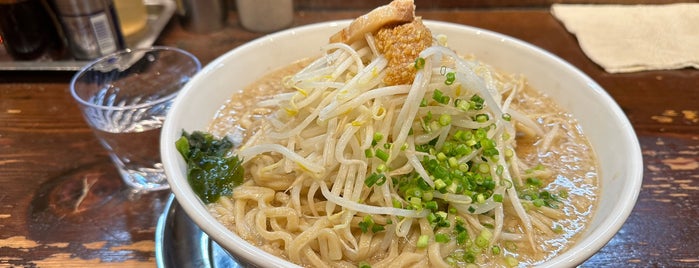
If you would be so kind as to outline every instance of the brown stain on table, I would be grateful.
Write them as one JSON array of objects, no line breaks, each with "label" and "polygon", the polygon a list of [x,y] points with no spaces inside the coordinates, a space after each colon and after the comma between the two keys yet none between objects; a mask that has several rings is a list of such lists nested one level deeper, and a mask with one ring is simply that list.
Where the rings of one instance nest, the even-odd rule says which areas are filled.
[{"label": "brown stain on table", "polygon": [[699,168],[699,163],[695,159],[683,157],[676,157],[678,158],[664,159],[663,158],[662,163],[674,170],[695,170]]},{"label": "brown stain on table", "polygon": [[674,122],[676,118],[687,124],[694,124],[699,122],[698,110],[683,110],[678,113],[677,111],[673,110],[664,110],[661,115],[657,115],[651,116],[651,119],[656,121],[660,123],[664,123],[668,124]]},{"label": "brown stain on table", "polygon": [[125,267],[126,268],[154,267],[155,260],[151,259],[144,261],[128,260],[120,262],[105,262],[99,258],[87,259],[73,258],[70,253],[56,253],[44,259],[35,262],[33,263],[39,267],[45,267],[50,268],[54,267],[58,268],[73,267],[84,267],[105,266],[117,268]]}]

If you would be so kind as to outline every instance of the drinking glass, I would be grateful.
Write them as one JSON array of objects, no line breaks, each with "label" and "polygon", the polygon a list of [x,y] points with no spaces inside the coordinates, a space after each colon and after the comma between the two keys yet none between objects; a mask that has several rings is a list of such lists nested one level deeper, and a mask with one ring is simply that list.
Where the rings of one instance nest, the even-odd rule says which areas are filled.
[{"label": "drinking glass", "polygon": [[169,188],[160,159],[159,148],[159,141],[161,126],[172,103],[179,91],[201,68],[201,64],[197,58],[190,53],[180,49],[162,46],[140,49],[126,49],[100,58],[88,64],[74,75],[70,84],[71,93],[77,102],[85,119],[92,129],[100,142],[106,149],[126,184],[138,191],[155,191]]}]

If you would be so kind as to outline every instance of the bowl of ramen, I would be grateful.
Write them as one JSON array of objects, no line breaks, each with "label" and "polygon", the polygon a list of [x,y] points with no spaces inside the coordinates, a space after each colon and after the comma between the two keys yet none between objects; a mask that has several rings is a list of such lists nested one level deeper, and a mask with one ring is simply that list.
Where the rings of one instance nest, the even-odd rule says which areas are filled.
[{"label": "bowl of ramen", "polygon": [[564,60],[530,44],[502,34],[458,24],[424,20],[414,15],[412,1],[398,0],[354,20],[335,21],[298,27],[266,36],[236,48],[210,63],[185,86],[172,106],[162,130],[161,153],[171,188],[182,208],[199,227],[240,262],[265,267],[328,266],[367,267],[432,267],[519,266],[566,267],[582,263],[610,240],[620,228],[634,206],[642,180],[642,159],[636,135],[622,110],[598,84]]}]

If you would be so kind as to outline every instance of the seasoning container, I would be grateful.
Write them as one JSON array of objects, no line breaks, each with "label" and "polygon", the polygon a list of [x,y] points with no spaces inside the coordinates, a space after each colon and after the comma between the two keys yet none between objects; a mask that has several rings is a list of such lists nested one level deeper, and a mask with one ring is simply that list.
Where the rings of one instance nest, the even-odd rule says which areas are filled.
[{"label": "seasoning container", "polygon": [[287,27],[291,25],[293,21],[293,15],[294,9],[293,4],[293,0],[237,0],[236,3],[237,8],[241,25],[248,30],[256,32],[273,32]]},{"label": "seasoning container", "polygon": [[178,16],[181,24],[185,30],[197,33],[210,33],[221,29],[225,27],[227,18],[227,9],[225,0],[177,0],[178,12]]},{"label": "seasoning container", "polygon": [[84,60],[93,59],[116,51],[124,48],[124,41],[115,12],[112,0],[54,0],[70,49],[71,53],[75,59]]},{"label": "seasoning container", "polygon": [[60,27],[56,19],[55,14],[48,3],[44,0],[0,0],[0,35],[7,52],[14,60],[35,60],[44,58],[61,59],[65,51],[65,45],[60,33]]},{"label": "seasoning container", "polygon": [[129,43],[129,40],[137,40],[145,34],[148,17],[147,10],[144,0],[114,0],[114,5],[118,19],[120,28],[127,44]]}]

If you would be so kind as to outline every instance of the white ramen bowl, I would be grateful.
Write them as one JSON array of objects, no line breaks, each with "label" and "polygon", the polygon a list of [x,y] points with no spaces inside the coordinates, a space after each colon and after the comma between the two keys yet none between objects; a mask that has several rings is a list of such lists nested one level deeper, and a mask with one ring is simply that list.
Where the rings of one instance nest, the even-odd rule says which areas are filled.
[{"label": "white ramen bowl", "polygon": [[[605,245],[621,227],[633,208],[641,186],[643,166],[639,143],[631,125],[620,108],[602,87],[583,73],[565,61],[535,46],[508,36],[477,28],[444,22],[426,21],[426,25],[436,34],[447,34],[449,46],[460,53],[472,53],[479,59],[506,72],[525,75],[532,86],[551,97],[577,118],[596,153],[601,166],[601,189],[598,206],[591,222],[575,245],[541,265],[541,267],[570,267],[583,262]],[[175,142],[181,135],[183,131],[206,130],[218,109],[235,93],[269,72],[303,58],[319,56],[321,52],[320,47],[328,42],[328,37],[347,25],[350,21],[334,21],[295,28],[265,36],[229,51],[206,66],[183,89],[175,101],[163,126],[161,137],[161,154],[170,185],[179,204],[200,228],[241,262],[267,267],[294,267],[291,263],[261,250],[242,239],[215,219],[189,186],[186,176],[186,164],[175,147]]]}]

